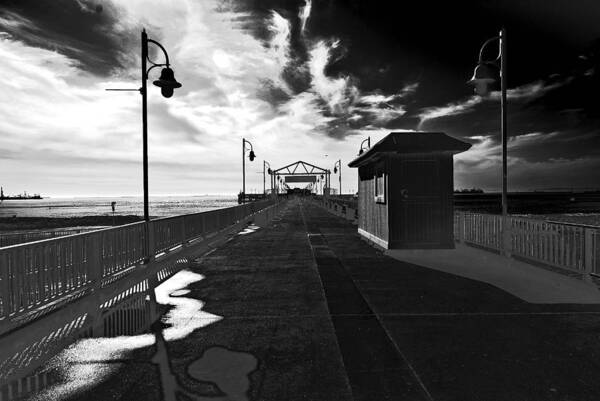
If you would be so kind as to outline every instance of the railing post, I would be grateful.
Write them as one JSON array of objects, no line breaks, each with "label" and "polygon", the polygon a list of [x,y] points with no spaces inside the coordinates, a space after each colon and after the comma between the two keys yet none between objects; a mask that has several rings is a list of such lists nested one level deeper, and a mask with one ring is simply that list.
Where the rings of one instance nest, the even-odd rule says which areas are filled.
[{"label": "railing post", "polygon": [[181,222],[181,228],[180,226],[181,232],[181,243],[182,247],[186,247],[187,246],[186,227],[185,220],[185,216],[183,216],[180,218]]},{"label": "railing post", "polygon": [[502,221],[502,244],[501,248],[502,250],[502,254],[507,257],[510,257],[512,253],[512,237],[511,233],[512,229],[512,222],[511,218],[507,216],[503,216]]},{"label": "railing post", "polygon": [[[596,252],[595,245],[594,237],[597,232],[593,229],[589,228],[585,228],[584,231],[584,273],[586,279],[590,279],[590,274],[595,270],[593,265],[594,261],[594,256]],[[598,261],[595,262],[598,263]]]},{"label": "railing post", "polygon": [[96,234],[85,239],[90,242],[88,249],[89,254],[85,256],[87,256],[87,281],[92,283],[94,287],[100,287],[100,282],[103,276],[103,261],[101,256],[101,252],[102,234]]},{"label": "railing post", "polygon": [[145,225],[147,237],[147,251],[146,249],[147,254],[145,259],[146,263],[150,263],[154,261],[156,252],[155,251],[155,243],[154,222],[150,221],[145,221]]},{"label": "railing post", "polygon": [[1,304],[0,317],[6,318],[10,315],[12,307],[11,306],[11,299],[12,297],[10,293],[10,278],[7,253],[3,252],[4,253],[0,253],[0,280],[0,296]]},{"label": "railing post", "polygon": [[458,236],[457,241],[461,243],[465,242],[464,241],[464,234],[465,216],[464,212],[458,212]]}]

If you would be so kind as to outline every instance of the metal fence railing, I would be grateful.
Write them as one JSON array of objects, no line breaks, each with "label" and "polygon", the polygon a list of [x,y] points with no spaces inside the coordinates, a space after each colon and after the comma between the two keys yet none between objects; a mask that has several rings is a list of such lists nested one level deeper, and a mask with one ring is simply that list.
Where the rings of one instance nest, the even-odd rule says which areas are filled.
[{"label": "metal fence railing", "polygon": [[273,204],[276,200],[264,200],[237,206],[205,212],[158,219],[147,222],[140,222],[88,232],[0,248],[0,323],[7,318],[13,318],[52,303],[56,300],[97,284],[101,280],[117,275],[145,260],[149,260],[178,246],[186,246],[189,241],[220,231]]},{"label": "metal fence railing", "polygon": [[357,200],[331,196],[326,198],[316,198],[318,203],[319,203],[331,212],[339,216],[356,223],[358,222],[358,204]]},{"label": "metal fence railing", "polygon": [[499,215],[484,214],[464,212],[455,212],[454,236],[456,241],[472,244],[485,248],[495,250],[527,260],[586,274],[592,273],[600,275],[600,227],[558,222],[554,222],[522,217],[507,217],[508,232],[506,241],[503,241],[503,218]]},{"label": "metal fence railing", "polygon": [[24,232],[12,233],[4,233],[0,234],[0,248],[3,247],[24,243],[65,236],[96,230],[99,228],[78,228],[76,229],[67,229],[45,230]]}]

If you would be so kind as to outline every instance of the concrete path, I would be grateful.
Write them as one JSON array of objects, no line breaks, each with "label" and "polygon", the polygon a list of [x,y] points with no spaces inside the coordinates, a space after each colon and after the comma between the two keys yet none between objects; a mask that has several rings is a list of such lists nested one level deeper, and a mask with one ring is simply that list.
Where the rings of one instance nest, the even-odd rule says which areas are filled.
[{"label": "concrete path", "polygon": [[[400,356],[426,392],[425,399],[462,401],[469,400],[596,400],[600,391],[600,315],[599,305],[557,304],[548,305],[527,303],[491,285],[393,259],[374,249],[358,238],[355,227],[316,206],[306,205],[305,212],[310,233],[319,233],[331,257],[336,259],[375,315]],[[381,396],[360,398],[355,399],[380,399],[401,400],[418,398],[395,395],[394,390],[381,384]],[[361,344],[354,344],[355,349],[360,349]]]},{"label": "concrete path", "polygon": [[600,290],[593,282],[587,282],[538,267],[511,258],[507,258],[489,251],[479,249],[461,244],[457,244],[455,249],[423,250],[388,250],[384,254],[399,260],[487,283],[495,286],[525,301],[535,303],[567,303],[600,304]]},{"label": "concrete path", "polygon": [[190,271],[182,271],[159,287],[155,298],[166,310],[161,324],[141,336],[85,340],[67,350],[47,368],[56,370],[59,384],[37,399],[102,400],[278,400],[332,401],[337,400],[454,400],[458,401],[597,400],[600,391],[600,309],[597,305],[528,303],[492,285],[390,258],[361,240],[350,223],[310,203],[292,201],[280,217],[265,228],[251,228],[197,262]]}]

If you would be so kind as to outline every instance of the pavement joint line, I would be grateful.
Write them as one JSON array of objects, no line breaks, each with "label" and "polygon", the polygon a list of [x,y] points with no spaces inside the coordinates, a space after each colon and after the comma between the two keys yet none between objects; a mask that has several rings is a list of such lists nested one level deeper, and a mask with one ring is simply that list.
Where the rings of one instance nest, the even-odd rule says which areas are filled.
[{"label": "pavement joint line", "polygon": [[385,316],[392,317],[396,316],[401,317],[442,317],[465,316],[549,316],[572,315],[600,315],[600,311],[561,311],[559,312],[453,312],[431,313],[380,313],[379,316]]},{"label": "pavement joint line", "polygon": [[357,373],[375,373],[396,372],[402,372],[406,370],[402,368],[374,368],[376,369],[371,368],[363,369],[365,368],[361,369],[351,369],[350,371]]},{"label": "pavement joint line", "polygon": [[[385,326],[381,318],[375,313],[374,314],[376,319],[381,327],[384,331],[389,340],[405,363],[413,376],[416,379],[417,383],[422,390],[428,401],[434,401],[432,396],[416,371],[405,355],[400,349],[397,343],[393,339],[390,332]],[[304,214],[302,204],[300,204],[300,211],[305,228],[308,234],[308,228]],[[373,307],[360,291],[360,290],[357,286],[357,290],[372,312],[374,312]],[[342,261],[332,249],[328,247],[331,252],[343,267],[344,265]],[[314,256],[314,248],[308,241]],[[352,275],[348,274],[349,279],[353,281]],[[310,236],[307,235],[307,241]],[[315,258],[315,264],[316,262],[316,256]],[[323,292],[324,294],[324,287]]]},{"label": "pavement joint line", "polygon": [[362,314],[343,313],[341,314],[299,314],[265,315],[258,314],[254,315],[238,316],[230,316],[226,319],[287,319],[310,318],[337,317],[335,318],[354,317],[374,317],[378,316],[385,317],[457,317],[461,316],[470,317],[485,317],[522,316],[560,316],[583,315],[600,315],[600,311],[596,312],[575,311],[573,312],[490,312],[444,313],[376,313],[370,314],[366,313]]},{"label": "pavement joint line", "polygon": [[350,379],[348,375],[348,370],[345,364],[342,352],[340,347],[330,311],[327,299],[325,292],[324,286],[318,267],[314,250],[310,242],[309,237],[308,227],[304,213],[302,201],[298,205],[304,228],[307,234],[305,238],[307,244],[310,249],[312,257],[312,265],[319,279],[322,298],[324,301],[325,307],[327,311],[329,323],[333,331],[335,342],[337,346],[340,362],[343,367],[346,374],[346,382],[347,388],[353,399],[354,399],[354,394],[351,386]]}]

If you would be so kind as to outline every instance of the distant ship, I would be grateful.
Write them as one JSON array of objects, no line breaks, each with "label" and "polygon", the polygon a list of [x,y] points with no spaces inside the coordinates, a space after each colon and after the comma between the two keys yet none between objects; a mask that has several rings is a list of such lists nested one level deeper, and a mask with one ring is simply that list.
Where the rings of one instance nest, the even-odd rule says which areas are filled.
[{"label": "distant ship", "polygon": [[28,194],[25,190],[22,194],[14,195],[4,195],[3,189],[4,188],[0,187],[0,201],[7,200],[28,200],[43,199],[40,194],[32,194],[34,195]]}]

